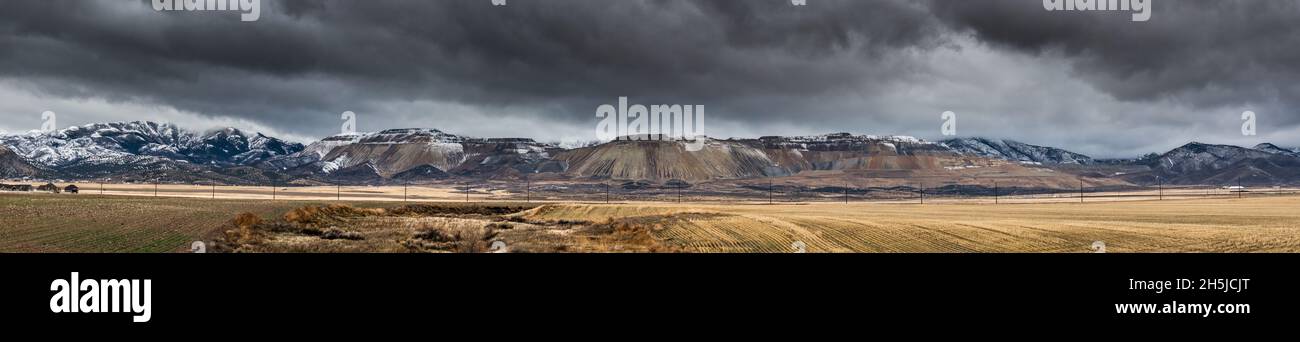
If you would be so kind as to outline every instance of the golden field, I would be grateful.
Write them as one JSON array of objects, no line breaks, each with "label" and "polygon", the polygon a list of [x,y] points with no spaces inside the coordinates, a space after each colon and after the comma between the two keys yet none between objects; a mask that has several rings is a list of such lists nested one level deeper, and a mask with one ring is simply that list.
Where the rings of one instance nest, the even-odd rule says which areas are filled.
[{"label": "golden field", "polygon": [[653,234],[666,244],[697,252],[790,252],[795,241],[803,242],[808,252],[1025,252],[1034,253],[1089,252],[1093,241],[1104,241],[1108,252],[1300,252],[1300,196],[1266,198],[1181,200],[1126,202],[1015,204],[860,204],[754,205],[681,207],[670,205],[556,205],[540,208],[540,216],[552,219],[597,219],[677,213],[698,213]]},{"label": "golden field", "polygon": [[[259,199],[218,199],[88,195],[86,188],[81,195],[0,193],[0,252],[183,252],[192,240],[223,241],[234,251],[267,252],[482,252],[496,241],[505,244],[510,252],[738,252],[783,253],[794,251],[793,243],[802,242],[808,252],[910,253],[915,252],[1007,252],[1058,253],[1089,252],[1093,241],[1104,241],[1109,252],[1300,252],[1300,195],[1254,195],[1241,199],[1225,196],[1185,199],[1076,202],[1067,198],[1009,200],[997,205],[986,199],[929,201],[923,205],[909,202],[847,203],[648,203],[474,203],[426,202],[409,209],[400,202],[298,201]],[[271,228],[251,228],[255,243],[229,238],[241,228],[233,220],[241,213],[250,213]],[[282,223],[296,208],[325,208],[335,202],[348,210],[323,210],[310,220],[296,218],[291,227]],[[499,207],[481,212],[456,208]]]}]

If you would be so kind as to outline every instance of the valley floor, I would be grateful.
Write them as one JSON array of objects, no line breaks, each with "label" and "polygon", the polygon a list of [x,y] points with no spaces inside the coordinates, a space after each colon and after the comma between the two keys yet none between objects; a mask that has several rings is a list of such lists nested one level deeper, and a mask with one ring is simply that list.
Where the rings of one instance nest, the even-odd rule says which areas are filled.
[{"label": "valley floor", "polygon": [[[336,201],[316,200],[290,201],[261,198],[235,199],[90,195],[88,189],[79,195],[0,192],[0,252],[183,252],[193,240],[209,241],[227,251],[276,252],[482,252],[499,242],[511,252],[739,252],[783,253],[802,248],[809,252],[1088,252],[1095,241],[1103,241],[1108,252],[1300,252],[1300,196],[1254,194],[1242,199],[1226,196],[1202,196],[1191,199],[1125,201],[1103,201],[1095,197],[1082,204],[1068,198],[1007,204],[982,199],[929,201],[924,205],[909,202],[715,203],[631,202],[619,203],[553,203],[485,202],[466,204],[435,202],[407,205],[394,201]],[[246,212],[262,223],[241,229],[235,217]]]}]

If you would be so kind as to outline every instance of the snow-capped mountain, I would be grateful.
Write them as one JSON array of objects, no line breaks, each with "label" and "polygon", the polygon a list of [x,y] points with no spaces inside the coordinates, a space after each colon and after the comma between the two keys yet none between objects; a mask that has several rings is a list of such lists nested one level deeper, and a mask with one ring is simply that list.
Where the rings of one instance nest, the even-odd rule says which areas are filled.
[{"label": "snow-capped mountain", "polygon": [[445,178],[450,173],[469,176],[492,178],[502,174],[530,172],[550,158],[550,152],[561,149],[553,144],[538,143],[530,139],[502,138],[472,138],[446,133],[436,129],[407,128],[403,129],[391,129],[373,133],[348,134],[332,136],[308,145],[301,151],[292,155],[271,159],[262,164],[273,169],[285,170],[294,176],[315,177],[332,181],[356,183],[375,182],[388,178],[400,178],[404,180],[434,179]]},{"label": "snow-capped mountain", "polygon": [[1253,148],[1192,142],[1172,150],[1146,162],[1152,171],[1152,175],[1161,177],[1166,183],[1181,184],[1199,184],[1234,185],[1239,183],[1248,185],[1269,184],[1285,184],[1300,181],[1300,158],[1292,154],[1266,151],[1258,146]]},{"label": "snow-capped mountain", "polygon": [[1155,169],[1177,174],[1182,174],[1221,169],[1243,160],[1252,159],[1262,159],[1270,157],[1274,153],[1228,145],[1221,145],[1192,142],[1165,153],[1155,160],[1151,166]]},{"label": "snow-capped mountain", "polygon": [[979,138],[958,138],[941,141],[940,144],[958,153],[970,155],[1001,159],[1025,163],[1054,164],[1091,164],[1095,161],[1091,157],[1057,148],[1032,145],[1010,140]]},{"label": "snow-capped mountain", "polygon": [[1254,150],[1262,151],[1267,153],[1280,154],[1294,156],[1300,156],[1300,149],[1288,149],[1282,148],[1271,143],[1262,143],[1253,147]]},{"label": "snow-capped mountain", "polygon": [[519,138],[470,138],[432,129],[392,129],[371,133],[345,134],[328,137],[305,146],[228,127],[198,133],[167,124],[138,121],[84,125],[48,133],[0,135],[0,178],[110,178],[116,181],[172,181],[254,184],[292,181],[361,184],[432,181],[456,176],[482,179],[519,178],[526,174],[547,174],[551,177],[583,179],[604,178],[661,181],[700,181],[795,175],[809,171],[939,171],[1007,165],[1005,161],[1086,174],[1095,168],[1125,168],[1125,172],[1089,173],[1111,175],[1138,184],[1161,182],[1173,184],[1300,184],[1300,153],[1267,143],[1248,148],[1192,142],[1161,155],[1104,164],[1075,152],[1007,140],[968,138],[930,142],[907,136],[854,135],[845,133],[805,136],[769,136],[753,139],[705,139],[698,149],[678,140],[619,140],[571,148]]},{"label": "snow-capped mountain", "polygon": [[225,167],[254,165],[268,159],[292,154],[302,150],[301,144],[287,142],[259,134],[249,134],[233,128],[218,129],[202,133],[185,130],[171,124],[142,121],[101,123],[73,127],[49,133],[33,132],[25,134],[0,136],[0,142],[26,161],[38,166],[61,172],[73,177],[96,177],[108,174],[136,171],[163,171],[180,169],[182,164],[208,165]]},{"label": "snow-capped mountain", "polygon": [[197,162],[207,161],[211,163],[228,163],[240,165],[253,165],[271,158],[289,155],[302,151],[304,147],[300,144],[287,142],[258,133],[251,135],[234,128],[225,128],[207,132],[199,138],[199,143],[190,145],[184,152],[186,159]]}]

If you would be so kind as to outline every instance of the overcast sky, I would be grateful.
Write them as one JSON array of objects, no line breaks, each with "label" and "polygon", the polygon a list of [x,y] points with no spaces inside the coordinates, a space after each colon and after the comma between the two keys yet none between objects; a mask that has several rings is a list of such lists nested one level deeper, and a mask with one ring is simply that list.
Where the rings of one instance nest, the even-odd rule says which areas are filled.
[{"label": "overcast sky", "polygon": [[[230,125],[306,143],[339,132],[341,112],[357,112],[359,131],[412,127],[437,128],[450,133],[488,137],[526,137],[549,141],[595,139],[596,108],[628,96],[631,103],[704,105],[708,135],[720,138],[831,133],[912,135],[931,140],[942,139],[940,113],[950,110],[958,114],[958,135],[1003,138],[1065,148],[1098,157],[1127,157],[1162,151],[1193,141],[1251,146],[1265,141],[1285,146],[1300,146],[1300,0],[1154,0],[1150,21],[1132,22],[1130,12],[1045,11],[1042,0],[935,0],[931,1],[807,0],[807,6],[792,6],[789,0],[509,0],[507,6],[492,6],[491,0],[367,1],[261,0],[260,20],[242,23],[237,12],[156,12],[150,1],[20,0],[0,4],[0,130],[15,133],[40,128],[42,111],[56,111],[60,127],[97,122],[136,120],[166,121],[197,130]],[[1256,111],[1258,136],[1241,135],[1241,112]]]}]

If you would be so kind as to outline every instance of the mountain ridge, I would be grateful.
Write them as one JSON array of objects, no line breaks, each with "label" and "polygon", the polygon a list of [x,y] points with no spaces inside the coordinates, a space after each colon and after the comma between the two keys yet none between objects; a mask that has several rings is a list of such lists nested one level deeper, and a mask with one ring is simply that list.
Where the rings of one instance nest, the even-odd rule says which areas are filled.
[{"label": "mountain ridge", "polygon": [[[377,184],[388,182],[434,181],[457,177],[485,179],[516,179],[531,174],[572,179],[606,179],[696,182],[714,180],[788,176],[808,172],[935,172],[1013,164],[1035,167],[1074,169],[1100,167],[1104,164],[1088,156],[1058,148],[984,137],[956,138],[933,142],[906,136],[857,135],[842,133],[802,136],[765,136],[757,138],[704,139],[696,150],[680,140],[618,140],[569,148],[524,138],[480,138],[461,136],[430,128],[404,128],[330,136],[305,145],[233,128],[217,128],[199,132],[182,129],[168,123],[133,121],[76,126],[54,132],[0,135],[0,159],[1,177],[157,179],[185,181],[240,182],[290,181]],[[1300,183],[1300,153],[1265,142],[1250,148],[1191,142],[1150,159],[1132,159],[1120,163],[1136,170],[1122,173],[1124,178],[1139,183],[1199,184],[1209,182]]]}]

